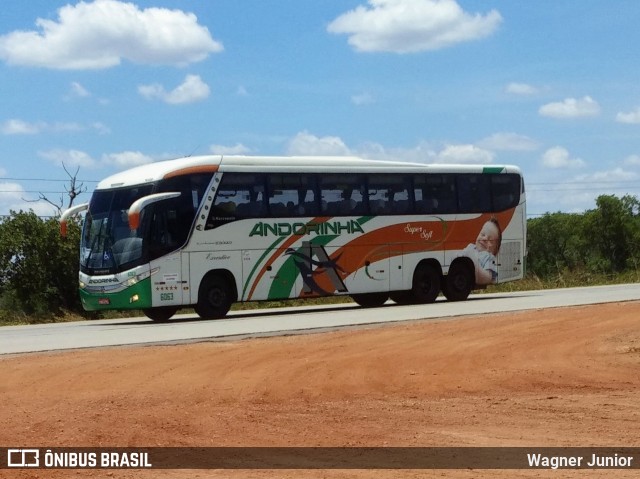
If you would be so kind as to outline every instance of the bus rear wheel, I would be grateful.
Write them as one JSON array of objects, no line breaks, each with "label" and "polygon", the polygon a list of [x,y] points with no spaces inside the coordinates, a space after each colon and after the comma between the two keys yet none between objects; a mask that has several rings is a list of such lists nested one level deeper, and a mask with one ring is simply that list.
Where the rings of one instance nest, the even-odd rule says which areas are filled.
[{"label": "bus rear wheel", "polygon": [[413,276],[412,294],[413,298],[416,303],[433,303],[440,292],[441,282],[441,277],[440,273],[433,265],[426,263],[418,264]]},{"label": "bus rear wheel", "polygon": [[199,291],[198,302],[194,307],[197,314],[203,319],[219,319],[224,317],[229,310],[233,301],[231,288],[222,276],[212,276],[202,281]]},{"label": "bus rear wheel", "polygon": [[359,306],[367,308],[378,307],[384,305],[389,298],[389,293],[365,293],[363,294],[355,294],[350,296]]},{"label": "bus rear wheel", "polygon": [[161,307],[144,309],[143,313],[150,319],[157,322],[166,322],[178,311],[178,307]]},{"label": "bus rear wheel", "polygon": [[416,302],[411,290],[407,291],[395,291],[390,293],[390,299],[399,305],[410,305]]},{"label": "bus rear wheel", "polygon": [[452,264],[445,279],[443,287],[443,293],[449,301],[463,301],[467,299],[475,283],[475,277],[472,268],[463,262],[458,261]]}]

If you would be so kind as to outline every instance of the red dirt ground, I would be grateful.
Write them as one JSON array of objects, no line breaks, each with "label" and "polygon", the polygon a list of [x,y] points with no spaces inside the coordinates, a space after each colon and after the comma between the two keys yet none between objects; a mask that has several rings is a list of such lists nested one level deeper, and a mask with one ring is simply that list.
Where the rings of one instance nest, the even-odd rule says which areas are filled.
[{"label": "red dirt ground", "polygon": [[[296,336],[164,346],[115,348],[0,357],[0,444],[11,446],[109,446],[617,446],[640,446],[640,301],[459,318],[454,320],[412,322],[379,327]],[[0,471],[1,477],[218,478],[265,478],[564,477],[639,477],[638,471],[534,470],[150,470]]]}]

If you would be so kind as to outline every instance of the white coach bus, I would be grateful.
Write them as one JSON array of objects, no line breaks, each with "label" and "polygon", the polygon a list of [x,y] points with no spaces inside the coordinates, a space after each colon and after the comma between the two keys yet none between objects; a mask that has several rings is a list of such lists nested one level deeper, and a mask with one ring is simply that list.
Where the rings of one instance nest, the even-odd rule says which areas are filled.
[{"label": "white coach bus", "polygon": [[119,173],[100,181],[89,203],[71,208],[60,217],[63,232],[70,216],[86,209],[80,248],[80,294],[85,310],[140,309],[152,320],[166,321],[182,307],[193,307],[202,318],[223,318],[234,302],[349,295],[362,307],[383,305],[390,298],[399,304],[430,303],[442,292],[449,301],[465,300],[474,288],[523,278],[526,246],[526,221],[524,183],[520,170],[515,166],[431,165],[365,160],[356,158],[204,156],[158,162]]}]

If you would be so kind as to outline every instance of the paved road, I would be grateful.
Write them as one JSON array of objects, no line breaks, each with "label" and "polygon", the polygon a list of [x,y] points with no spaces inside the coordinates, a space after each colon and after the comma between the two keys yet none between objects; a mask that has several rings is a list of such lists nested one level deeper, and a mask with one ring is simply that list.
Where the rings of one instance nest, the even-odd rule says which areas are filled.
[{"label": "paved road", "polygon": [[352,304],[319,307],[283,308],[276,309],[232,312],[225,320],[203,321],[192,315],[178,315],[168,323],[155,323],[145,318],[132,318],[23,326],[0,327],[0,354],[5,354],[141,344],[171,343],[210,340],[216,338],[251,337],[310,332],[343,327],[368,325],[379,323],[455,317],[467,315],[593,304],[609,302],[640,300],[640,284],[621,285],[522,292],[472,295],[467,302],[455,303],[439,300],[435,304],[414,306],[400,306],[390,303],[380,308],[364,309]]}]

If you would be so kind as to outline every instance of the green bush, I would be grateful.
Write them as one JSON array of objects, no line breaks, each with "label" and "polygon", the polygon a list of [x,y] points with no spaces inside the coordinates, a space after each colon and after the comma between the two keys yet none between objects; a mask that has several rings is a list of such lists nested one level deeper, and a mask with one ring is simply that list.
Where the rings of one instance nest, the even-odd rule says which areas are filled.
[{"label": "green bush", "polygon": [[60,315],[65,311],[82,312],[77,289],[78,281],[78,266],[80,227],[77,222],[70,222],[66,239],[60,236],[58,219],[43,219],[31,212],[11,212],[11,216],[0,223],[0,305],[3,309],[32,316],[45,317]]}]

